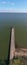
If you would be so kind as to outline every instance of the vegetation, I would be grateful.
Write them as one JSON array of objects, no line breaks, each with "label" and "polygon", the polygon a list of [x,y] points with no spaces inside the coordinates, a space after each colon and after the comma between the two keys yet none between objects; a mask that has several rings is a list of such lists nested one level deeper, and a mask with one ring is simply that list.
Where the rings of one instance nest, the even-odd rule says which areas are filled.
[{"label": "vegetation", "polygon": [[[10,65],[23,65],[23,63],[21,59],[13,59],[15,60],[11,60],[9,64]],[[0,61],[0,65],[9,65],[3,61]]]},{"label": "vegetation", "polygon": [[23,62],[19,59],[15,59],[9,63],[11,64],[9,65],[23,65]]}]

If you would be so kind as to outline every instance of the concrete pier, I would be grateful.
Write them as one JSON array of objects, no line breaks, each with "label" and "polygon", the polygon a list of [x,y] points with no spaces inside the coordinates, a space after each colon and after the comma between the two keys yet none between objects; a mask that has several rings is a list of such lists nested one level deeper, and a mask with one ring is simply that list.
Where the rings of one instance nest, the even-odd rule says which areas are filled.
[{"label": "concrete pier", "polygon": [[11,40],[10,51],[10,60],[12,60],[14,56],[15,52],[15,41],[14,32],[14,28],[12,28],[11,35]]}]

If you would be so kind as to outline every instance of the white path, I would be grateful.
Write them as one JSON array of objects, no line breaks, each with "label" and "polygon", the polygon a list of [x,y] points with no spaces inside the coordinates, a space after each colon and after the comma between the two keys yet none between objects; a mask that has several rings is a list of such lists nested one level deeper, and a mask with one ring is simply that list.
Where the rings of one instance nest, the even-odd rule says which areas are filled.
[{"label": "white path", "polygon": [[10,60],[13,59],[15,51],[15,41],[14,32],[14,28],[12,28],[11,37],[11,42],[10,53]]}]

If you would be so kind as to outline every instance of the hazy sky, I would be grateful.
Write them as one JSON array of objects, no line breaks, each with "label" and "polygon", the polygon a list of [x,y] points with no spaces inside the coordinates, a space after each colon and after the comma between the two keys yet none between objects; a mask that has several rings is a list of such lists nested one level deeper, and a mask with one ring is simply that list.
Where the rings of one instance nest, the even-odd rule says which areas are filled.
[{"label": "hazy sky", "polygon": [[0,0],[0,12],[27,12],[27,0]]}]

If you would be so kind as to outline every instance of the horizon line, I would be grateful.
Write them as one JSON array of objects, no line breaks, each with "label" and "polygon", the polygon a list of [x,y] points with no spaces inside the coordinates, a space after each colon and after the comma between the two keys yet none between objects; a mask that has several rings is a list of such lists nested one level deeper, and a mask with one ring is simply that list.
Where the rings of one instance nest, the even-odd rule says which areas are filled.
[{"label": "horizon line", "polygon": [[0,12],[1,13],[27,13],[27,12],[9,12],[3,11],[5,12]]}]

